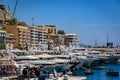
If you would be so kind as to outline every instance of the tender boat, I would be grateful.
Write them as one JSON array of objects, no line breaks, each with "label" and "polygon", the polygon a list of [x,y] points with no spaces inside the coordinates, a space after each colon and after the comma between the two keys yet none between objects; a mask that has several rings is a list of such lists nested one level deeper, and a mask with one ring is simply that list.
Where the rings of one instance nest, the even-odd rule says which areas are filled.
[{"label": "tender boat", "polygon": [[115,71],[114,71],[110,69],[106,74],[112,76],[119,76],[119,72]]},{"label": "tender boat", "polygon": [[85,72],[85,74],[92,74],[93,72],[93,70],[91,69],[87,69]]}]

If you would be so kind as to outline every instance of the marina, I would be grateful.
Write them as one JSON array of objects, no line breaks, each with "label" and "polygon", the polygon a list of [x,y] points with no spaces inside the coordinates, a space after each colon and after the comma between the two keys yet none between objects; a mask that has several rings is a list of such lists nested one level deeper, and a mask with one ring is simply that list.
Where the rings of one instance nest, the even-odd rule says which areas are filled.
[{"label": "marina", "polygon": [[[96,78],[99,78],[100,74],[102,77],[104,73],[104,76],[105,80],[109,79],[109,77],[116,77],[115,80],[119,79],[119,70],[120,64],[118,64],[119,62],[120,57],[117,49],[117,52],[114,51],[114,56],[112,53],[112,55],[106,51],[103,52],[100,50],[93,51],[89,49],[88,50],[81,48],[77,48],[76,50],[74,46],[72,51],[72,46],[70,51],[69,49],[68,52],[62,52],[61,54],[56,53],[56,51],[49,52],[44,50],[44,53],[39,50],[36,55],[33,50],[31,54],[27,51],[16,51],[14,50],[10,51],[10,50],[1,51],[1,60],[0,58],[1,66],[0,68],[1,72],[1,78],[8,77],[8,75],[10,80],[13,78],[10,79],[10,76],[18,76],[20,75],[25,77],[23,78],[27,78],[28,77],[32,79],[32,78],[39,79],[40,77],[40,76],[46,80],[50,80],[52,79],[48,79],[50,74],[52,73],[57,75],[56,79],[61,80],[65,77],[60,77],[63,75],[61,74],[68,75],[69,80],[70,80],[76,76],[76,80],[91,80],[96,80]],[[109,72],[106,72],[110,69],[114,69],[112,70],[118,71],[113,73]],[[18,77],[19,80],[22,77]],[[114,57],[115,61],[113,61],[113,59]],[[54,71],[55,69],[56,73],[54,73]],[[81,79],[78,77],[81,76]],[[35,74],[36,76],[36,77],[34,76]],[[111,60],[112,57],[112,62]],[[31,76],[28,76],[29,75]],[[114,76],[115,75],[117,76]],[[98,77],[95,77],[96,76]],[[83,79],[82,78],[83,76]]]},{"label": "marina", "polygon": [[91,0],[93,1],[85,0],[28,0],[15,0],[11,1],[7,0],[0,0],[0,80],[120,80],[120,36],[119,38],[120,30],[120,1],[116,0]]}]

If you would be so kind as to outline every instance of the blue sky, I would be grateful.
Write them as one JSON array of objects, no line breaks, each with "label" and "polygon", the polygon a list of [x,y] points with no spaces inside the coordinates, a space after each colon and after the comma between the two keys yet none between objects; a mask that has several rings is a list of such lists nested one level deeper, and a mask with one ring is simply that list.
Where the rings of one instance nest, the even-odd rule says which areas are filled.
[{"label": "blue sky", "polygon": [[[34,21],[36,25],[48,25],[46,24],[56,25],[58,30],[60,29],[65,30],[66,33],[72,32],[78,34],[81,43],[90,44],[90,45],[94,45],[95,41],[96,38],[97,40],[99,45],[105,45],[106,41],[106,37],[108,33],[109,37],[109,41],[114,43],[114,45],[120,45],[120,0],[18,0],[18,3],[16,11],[15,16],[19,21],[23,21],[30,25],[32,24],[32,18],[34,18]],[[10,6],[11,13],[13,13],[14,5],[15,7],[15,1],[17,0],[0,0],[0,2]]]}]

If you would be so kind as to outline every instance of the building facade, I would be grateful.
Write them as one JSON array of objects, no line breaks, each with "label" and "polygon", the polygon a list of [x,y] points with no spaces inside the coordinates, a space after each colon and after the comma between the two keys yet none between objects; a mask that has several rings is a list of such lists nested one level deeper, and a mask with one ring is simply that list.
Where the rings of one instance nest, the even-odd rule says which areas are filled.
[{"label": "building facade", "polygon": [[30,45],[30,32],[28,27],[24,26],[17,26],[18,36],[18,44],[23,48],[25,48]]},{"label": "building facade", "polygon": [[54,25],[45,25],[44,28],[45,32],[47,36],[46,35],[47,41],[47,43],[53,43],[53,40],[51,39],[51,35],[56,34],[56,26]]},{"label": "building facade", "polygon": [[5,44],[6,42],[6,31],[0,30],[0,44]]},{"label": "building facade", "polygon": [[11,20],[11,14],[9,10],[6,10],[5,5],[4,4],[0,4],[0,25],[4,25],[5,24]]},{"label": "building facade", "polygon": [[72,33],[68,33],[70,34],[65,34],[64,37],[64,44],[67,46],[71,45],[69,44],[75,45],[80,41],[77,35]]},{"label": "building facade", "polygon": [[19,46],[24,49],[25,47],[26,49],[27,44],[30,45],[30,33],[29,28],[25,26],[11,25],[5,25],[5,28],[8,33],[14,34],[14,35],[16,38],[16,42],[14,43],[14,47],[18,47]]},{"label": "building facade", "polygon": [[44,29],[43,26],[30,26],[30,39],[31,47],[38,47],[39,44],[46,44],[46,34]]},{"label": "building facade", "polygon": [[38,26],[40,31],[39,34],[39,40],[41,43],[42,44],[46,44],[46,36],[47,36],[43,26]]},{"label": "building facade", "polygon": [[6,44],[11,44],[15,45],[16,41],[17,43],[17,38],[14,34],[8,33],[6,33]]},{"label": "building facade", "polygon": [[51,34],[50,40],[51,39],[52,39],[54,44],[53,43],[54,48],[55,46],[64,45],[64,35],[58,34]]}]

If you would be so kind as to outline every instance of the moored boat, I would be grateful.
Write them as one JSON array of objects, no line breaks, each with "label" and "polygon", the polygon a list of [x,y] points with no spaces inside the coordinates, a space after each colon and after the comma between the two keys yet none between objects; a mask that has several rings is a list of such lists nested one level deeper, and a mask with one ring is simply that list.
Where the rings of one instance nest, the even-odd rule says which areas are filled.
[{"label": "moored boat", "polygon": [[92,69],[87,69],[85,72],[85,74],[93,74],[94,73]]},{"label": "moored boat", "polygon": [[106,73],[107,75],[112,76],[119,76],[119,72],[115,71],[111,69],[107,72]]}]

